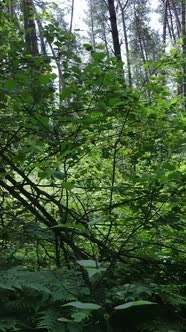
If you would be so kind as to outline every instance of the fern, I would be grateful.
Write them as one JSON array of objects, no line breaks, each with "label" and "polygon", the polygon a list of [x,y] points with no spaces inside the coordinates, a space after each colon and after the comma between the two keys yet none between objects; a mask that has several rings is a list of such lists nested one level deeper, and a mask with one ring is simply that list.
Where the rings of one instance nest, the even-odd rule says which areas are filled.
[{"label": "fern", "polygon": [[156,288],[162,299],[165,304],[169,304],[173,306],[177,306],[184,305],[186,304],[186,298],[183,294],[182,296],[182,292],[184,285],[174,285],[170,284],[172,285],[157,285]]},{"label": "fern", "polygon": [[66,315],[66,309],[61,307],[61,304],[71,301],[80,300],[81,296],[81,286],[83,295],[86,289],[83,279],[78,271],[74,271],[62,270],[54,272],[45,271],[41,272],[31,272],[18,268],[14,268],[9,270],[0,272],[0,305],[1,309],[0,314],[0,331],[19,331],[23,332],[31,330],[43,329],[50,332],[65,331],[66,327],[65,323],[58,321],[58,318],[68,316],[69,318],[69,309]]},{"label": "fern", "polygon": [[12,330],[10,331],[20,331],[20,328],[16,327],[16,326],[18,322],[17,321],[7,320],[9,319],[0,321],[0,331],[4,332]]},{"label": "fern", "polygon": [[45,329],[50,332],[56,332],[56,329],[59,327],[63,328],[63,324],[58,321],[58,319],[60,316],[60,311],[58,311],[54,309],[48,309],[40,313],[40,318],[38,319],[37,328],[40,329]]},{"label": "fern", "polygon": [[141,332],[176,332],[183,332],[185,331],[184,326],[179,323],[172,323],[164,321],[165,322],[156,321],[152,321],[148,323],[144,323],[140,328]]}]

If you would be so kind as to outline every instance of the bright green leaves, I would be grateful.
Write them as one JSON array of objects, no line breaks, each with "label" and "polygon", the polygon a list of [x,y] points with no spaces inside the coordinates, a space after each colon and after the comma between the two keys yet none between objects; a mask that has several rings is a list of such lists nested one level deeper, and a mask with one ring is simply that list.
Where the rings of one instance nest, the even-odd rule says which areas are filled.
[{"label": "bright green leaves", "polygon": [[83,46],[87,52],[88,50],[89,52],[93,50],[92,46],[89,44],[85,43],[84,45],[83,43]]}]

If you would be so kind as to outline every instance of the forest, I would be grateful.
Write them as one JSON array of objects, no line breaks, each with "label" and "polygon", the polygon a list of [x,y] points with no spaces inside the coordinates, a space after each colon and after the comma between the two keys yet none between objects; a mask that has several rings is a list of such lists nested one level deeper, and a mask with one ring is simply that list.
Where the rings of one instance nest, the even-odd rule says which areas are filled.
[{"label": "forest", "polygon": [[[41,0],[0,0],[0,332],[48,332],[182,332],[186,330],[186,177],[186,0],[68,0],[59,1]],[[84,17],[77,16],[79,7],[84,11]]]}]

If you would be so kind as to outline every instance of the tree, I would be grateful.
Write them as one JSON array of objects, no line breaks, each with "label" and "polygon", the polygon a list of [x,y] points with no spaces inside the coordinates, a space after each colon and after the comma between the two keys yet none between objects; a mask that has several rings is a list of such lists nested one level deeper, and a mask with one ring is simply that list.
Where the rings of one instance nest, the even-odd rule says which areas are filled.
[{"label": "tree", "polygon": [[[39,46],[39,56],[26,51],[27,40],[23,35],[23,19],[10,16],[6,1],[0,9],[2,50],[0,57],[0,119],[1,123],[0,146],[0,256],[0,331],[30,330],[41,331],[73,330],[82,331],[107,331],[112,329],[119,332],[125,326],[128,331],[184,330],[185,314],[185,167],[185,138],[184,134],[185,116],[181,98],[175,95],[169,82],[174,83],[174,74],[182,58],[175,55],[177,50],[165,53],[161,59],[152,60],[146,37],[152,34],[147,24],[142,24],[144,35],[142,41],[145,60],[137,63],[144,75],[144,65],[150,74],[142,87],[138,88],[139,79],[134,87],[127,87],[119,75],[121,66],[117,56],[110,56],[99,44],[93,48],[87,43],[77,48],[76,37],[57,22],[54,11],[49,22],[42,21],[42,34],[48,50],[51,45],[52,54],[43,54]],[[58,61],[59,67],[63,75],[63,85],[59,95],[58,85],[58,74],[53,70],[54,61]],[[141,18],[136,11],[137,23]]]},{"label": "tree", "polygon": [[33,55],[33,56],[37,56],[39,53],[37,40],[37,36],[35,23],[34,16],[34,8],[33,1],[31,0],[22,0],[22,8],[24,19],[24,27],[26,44],[26,48],[27,52]]},{"label": "tree", "polygon": [[[136,0],[131,4],[130,13],[131,20],[130,21],[130,35],[129,39],[130,41],[130,45],[131,63],[134,63],[133,68],[135,80],[137,85],[141,82],[143,84],[144,80],[147,83],[151,74],[147,68],[143,66],[149,61],[157,61],[161,56],[161,46],[160,39],[158,33],[149,26],[150,15],[150,6],[148,2],[139,0],[141,1]],[[139,62],[139,66],[135,66],[137,61]]]},{"label": "tree", "polygon": [[124,39],[126,54],[127,67],[128,77],[129,86],[131,87],[132,85],[132,75],[131,71],[130,54],[129,45],[127,29],[126,22],[125,12],[127,7],[129,3],[129,1],[126,1],[124,5],[120,0],[118,2],[121,13],[122,21],[123,31],[124,35]]},{"label": "tree", "polygon": [[[178,85],[178,94],[182,94],[184,98],[186,94],[185,83],[184,84],[185,69],[185,16],[185,2],[183,1],[176,2],[173,0],[169,0],[171,1],[163,1],[164,10],[162,15],[163,17],[164,22],[163,27],[163,41],[164,45],[166,45],[167,37],[167,30],[169,34],[170,42],[177,48],[178,52],[178,53],[182,53],[182,72],[181,76],[179,73],[177,81]],[[182,41],[182,50],[180,50],[179,46],[178,46],[180,38]],[[180,81],[180,76],[184,77],[183,78],[181,82]]]},{"label": "tree", "polygon": [[115,56],[121,61],[121,51],[119,39],[119,36],[117,24],[116,12],[115,7],[114,0],[108,0],[108,7],[110,18],[111,30],[113,42],[114,52]]},{"label": "tree", "polygon": [[91,0],[87,2],[88,8],[88,13],[87,18],[84,22],[91,28],[87,30],[89,35],[89,40],[93,48],[93,49],[101,43],[104,45],[108,55],[109,57],[112,53],[112,49],[110,44],[109,27],[108,21],[107,19],[108,13],[108,9],[107,4],[103,1]]}]

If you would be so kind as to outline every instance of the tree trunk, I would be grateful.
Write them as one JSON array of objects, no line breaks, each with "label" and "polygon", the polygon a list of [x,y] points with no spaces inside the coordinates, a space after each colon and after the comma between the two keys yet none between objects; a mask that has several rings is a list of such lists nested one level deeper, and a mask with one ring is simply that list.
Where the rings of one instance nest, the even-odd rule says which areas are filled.
[{"label": "tree trunk", "polygon": [[34,18],[34,8],[33,1],[31,0],[22,0],[22,8],[24,19],[24,25],[25,37],[26,47],[26,51],[34,56],[36,56],[39,54],[37,38],[35,21]]},{"label": "tree trunk", "polygon": [[[186,62],[185,64],[186,58],[186,7],[185,2],[186,1],[182,0],[182,39],[183,43],[182,47],[183,51],[183,77],[182,92],[185,100],[186,96]],[[186,109],[186,99],[184,102],[185,107]]]},{"label": "tree trunk", "polygon": [[41,19],[40,19],[38,14],[37,13],[36,7],[34,5],[33,9],[34,7],[34,11],[36,15],[37,27],[38,25],[39,34],[40,42],[41,52],[43,55],[47,55],[47,52],[44,39],[43,34],[43,28]]},{"label": "tree trunk", "polygon": [[119,41],[119,37],[117,24],[116,13],[114,2],[114,0],[108,0],[108,6],[110,18],[111,25],[111,29],[112,37],[113,41],[114,53],[118,60],[122,60],[121,54],[121,50]]},{"label": "tree trunk", "polygon": [[8,4],[8,10],[10,15],[15,16],[15,1],[13,0],[9,3]]},{"label": "tree trunk", "polygon": [[167,27],[167,14],[168,4],[168,0],[165,0],[164,15],[163,30],[163,45],[164,45],[163,47],[165,48],[167,32],[166,33]]},{"label": "tree trunk", "polygon": [[93,11],[93,0],[90,0],[90,11],[91,19],[90,17],[91,23],[91,41],[92,47],[94,50],[96,45],[95,42],[94,27]]},{"label": "tree trunk", "polygon": [[71,8],[71,12],[70,25],[69,31],[71,34],[72,30],[73,23],[74,9],[74,0],[72,0]]},{"label": "tree trunk", "polygon": [[172,6],[172,7],[176,21],[177,28],[178,34],[178,36],[180,36],[181,30],[181,24],[179,16],[177,10],[174,0],[169,0]]},{"label": "tree trunk", "polygon": [[169,11],[170,19],[170,23],[169,27],[170,25],[170,29],[172,36],[172,40],[173,38],[174,43],[176,43],[176,38],[175,34],[173,21],[172,12],[169,4]]},{"label": "tree trunk", "polygon": [[129,48],[127,32],[125,20],[125,11],[124,13],[126,5],[126,3],[124,7],[122,5],[120,0],[118,2],[121,12],[122,17],[122,21],[124,37],[126,53],[127,68],[128,76],[128,80],[130,88],[132,85],[132,79],[131,68],[130,61]]},{"label": "tree trunk", "polygon": [[102,14],[103,19],[103,23],[102,25],[103,31],[103,39],[105,46],[108,57],[109,57],[109,49],[107,39],[106,30],[105,25],[105,21],[103,15]]}]

